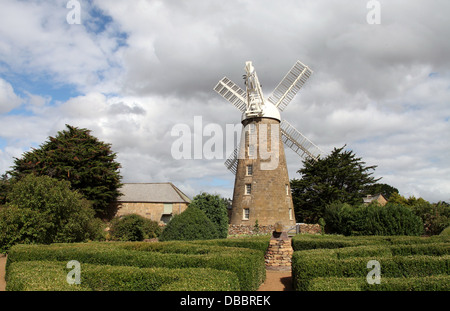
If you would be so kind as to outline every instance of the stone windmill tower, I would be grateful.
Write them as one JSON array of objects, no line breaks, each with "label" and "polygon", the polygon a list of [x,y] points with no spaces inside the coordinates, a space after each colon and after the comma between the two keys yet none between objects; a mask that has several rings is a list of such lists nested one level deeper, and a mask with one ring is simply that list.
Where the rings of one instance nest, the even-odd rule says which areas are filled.
[{"label": "stone windmill tower", "polygon": [[281,119],[281,113],[313,72],[298,60],[273,92],[271,96],[266,99],[263,94],[255,69],[250,62],[246,62],[244,80],[245,78],[246,92],[226,77],[219,81],[214,90],[230,102],[242,112],[241,122],[244,128],[242,132],[240,144],[225,162],[226,167],[236,175],[234,188],[231,219],[231,224],[254,226],[256,221],[262,226],[273,225],[279,221],[285,228],[295,225],[295,218],[283,143],[291,148],[302,157],[316,160],[322,151],[286,121]]}]

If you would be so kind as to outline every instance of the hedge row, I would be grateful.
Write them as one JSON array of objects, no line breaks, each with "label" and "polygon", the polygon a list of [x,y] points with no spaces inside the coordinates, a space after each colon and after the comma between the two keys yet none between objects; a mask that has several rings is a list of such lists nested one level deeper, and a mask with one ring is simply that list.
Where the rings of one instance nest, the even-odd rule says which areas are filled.
[{"label": "hedge row", "polygon": [[317,249],[294,252],[292,259],[292,272],[294,285],[297,290],[310,290],[311,281],[318,277],[359,277],[364,279],[369,271],[367,267],[368,260],[375,260],[379,261],[381,268],[381,277],[419,277],[437,275],[441,274],[446,275],[450,274],[450,248],[448,243],[436,243],[434,244],[423,245],[419,244],[382,246],[384,245],[373,245],[343,248],[344,249]]},{"label": "hedge row", "polygon": [[128,266],[142,268],[157,267],[174,269],[185,268],[206,268],[229,271],[235,273],[239,280],[239,289],[244,290],[256,290],[265,279],[264,251],[234,247],[228,247],[182,242],[141,243],[137,242],[118,242],[114,243],[102,242],[57,244],[45,245],[16,245],[9,251],[7,265],[7,276],[9,280],[9,267],[12,263],[24,261],[56,261],[67,262],[71,260],[76,260],[83,264],[122,266]]},{"label": "hedge row", "polygon": [[381,284],[368,284],[365,278],[337,277],[319,277],[311,280],[309,288],[310,291],[450,291],[450,275],[438,275],[436,276],[414,277],[403,278],[401,277],[396,278],[386,277],[381,277]]},{"label": "hedge row", "polygon": [[385,245],[408,244],[428,244],[438,242],[450,242],[450,237],[446,236],[417,237],[415,236],[357,236],[349,237],[338,235],[297,235],[292,238],[292,244],[294,251],[323,248],[339,248],[363,245]]},{"label": "hedge row", "polygon": [[199,268],[173,269],[163,268],[142,268],[122,266],[103,266],[88,264],[81,265],[81,284],[68,284],[66,278],[68,271],[65,262],[41,261],[35,261],[27,262],[13,262],[9,268],[7,290],[14,291],[42,291],[46,290],[55,291],[156,291],[178,290],[195,291],[220,291],[239,290],[239,281],[235,273],[211,269]]}]

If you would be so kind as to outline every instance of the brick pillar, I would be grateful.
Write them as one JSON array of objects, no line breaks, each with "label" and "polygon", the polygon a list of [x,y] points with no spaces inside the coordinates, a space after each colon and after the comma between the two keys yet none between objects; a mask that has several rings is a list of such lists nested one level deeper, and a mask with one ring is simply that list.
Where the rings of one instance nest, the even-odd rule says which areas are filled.
[{"label": "brick pillar", "polygon": [[278,232],[274,231],[270,240],[268,248],[266,252],[265,259],[266,268],[276,270],[291,270],[291,258],[293,253],[293,249],[291,245],[291,240],[288,236],[286,232]]}]

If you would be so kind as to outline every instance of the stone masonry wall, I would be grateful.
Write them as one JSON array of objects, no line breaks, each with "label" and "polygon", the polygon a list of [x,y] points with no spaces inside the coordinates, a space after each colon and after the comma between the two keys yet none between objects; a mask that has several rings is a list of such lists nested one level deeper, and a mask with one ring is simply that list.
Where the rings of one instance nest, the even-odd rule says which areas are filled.
[{"label": "stone masonry wall", "polygon": [[277,238],[274,237],[275,233],[270,240],[268,248],[265,255],[265,262],[266,268],[270,269],[281,270],[291,270],[291,258],[293,253],[293,249],[291,244],[291,240],[284,231],[281,237]]}]

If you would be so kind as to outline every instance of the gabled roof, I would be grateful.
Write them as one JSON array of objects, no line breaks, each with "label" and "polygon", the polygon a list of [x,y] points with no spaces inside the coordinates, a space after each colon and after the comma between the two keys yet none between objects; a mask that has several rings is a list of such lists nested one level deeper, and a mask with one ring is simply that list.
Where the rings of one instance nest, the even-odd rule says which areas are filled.
[{"label": "gabled roof", "polygon": [[119,202],[141,202],[164,203],[190,203],[191,199],[175,186],[169,182],[167,183],[124,183],[122,187],[118,190],[123,194],[116,200]]},{"label": "gabled roof", "polygon": [[377,200],[382,197],[385,201],[386,200],[382,194],[377,194],[375,195],[367,195],[367,196],[363,198],[363,202],[365,203],[369,203],[375,200]]}]

